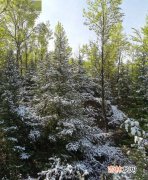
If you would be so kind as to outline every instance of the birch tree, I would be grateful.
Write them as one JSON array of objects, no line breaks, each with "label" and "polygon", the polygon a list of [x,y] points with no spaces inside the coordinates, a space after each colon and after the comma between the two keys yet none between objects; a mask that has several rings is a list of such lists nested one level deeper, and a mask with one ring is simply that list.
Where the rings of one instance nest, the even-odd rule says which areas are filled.
[{"label": "birch tree", "polygon": [[100,53],[101,61],[101,80],[102,92],[101,90],[102,98],[102,118],[105,124],[106,131],[108,131],[108,125],[106,115],[105,93],[105,77],[106,71],[105,73],[106,62],[107,56],[109,52],[108,49],[107,44],[109,43],[112,29],[121,21],[123,15],[122,14],[120,11],[121,0],[87,0],[88,8],[87,10],[84,10],[84,15],[86,18],[85,24],[88,25],[90,30],[94,31],[98,40],[98,48]]}]

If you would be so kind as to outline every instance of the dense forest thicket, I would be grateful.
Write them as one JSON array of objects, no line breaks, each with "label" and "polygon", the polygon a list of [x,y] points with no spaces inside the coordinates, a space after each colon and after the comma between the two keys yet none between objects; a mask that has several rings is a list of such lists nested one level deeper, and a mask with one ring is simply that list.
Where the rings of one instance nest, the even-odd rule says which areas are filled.
[{"label": "dense forest thicket", "polygon": [[[47,180],[106,180],[128,179],[135,180],[144,180],[148,179],[147,159],[148,143],[147,137],[148,103],[148,16],[145,25],[141,30],[133,29],[133,35],[129,37],[125,35],[122,23],[123,15],[121,8],[121,0],[87,0],[88,8],[83,13],[86,21],[84,23],[88,28],[96,34],[96,40],[83,45],[78,50],[78,56],[73,56],[63,25],[58,21],[54,31],[51,30],[49,22],[36,24],[39,13],[35,9],[31,0],[0,0],[0,179],[5,180],[46,179]],[[117,166],[136,166],[136,173],[122,173],[114,174],[108,173],[108,167],[112,165]],[[54,40],[54,45],[53,50],[49,50],[49,46]]]}]

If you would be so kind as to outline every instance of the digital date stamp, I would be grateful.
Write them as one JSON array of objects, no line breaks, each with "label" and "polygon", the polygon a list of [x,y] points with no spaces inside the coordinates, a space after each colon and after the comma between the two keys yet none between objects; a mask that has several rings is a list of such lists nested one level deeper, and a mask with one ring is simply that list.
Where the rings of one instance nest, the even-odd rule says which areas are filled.
[{"label": "digital date stamp", "polygon": [[137,169],[136,166],[132,165],[126,166],[119,166],[115,165],[117,166],[110,165],[112,166],[108,166],[108,173],[115,174],[116,174],[122,173],[127,174],[125,173],[132,174],[130,173],[135,174]]}]

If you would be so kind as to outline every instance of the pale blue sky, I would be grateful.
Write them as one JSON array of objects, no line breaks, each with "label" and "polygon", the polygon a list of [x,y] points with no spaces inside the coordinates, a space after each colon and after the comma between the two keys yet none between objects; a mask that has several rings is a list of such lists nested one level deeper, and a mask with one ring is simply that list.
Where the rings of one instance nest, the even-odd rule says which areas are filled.
[{"label": "pale blue sky", "polygon": [[[94,37],[93,33],[89,31],[87,27],[83,25],[85,19],[83,17],[83,9],[87,7],[86,2],[86,0],[42,0],[42,12],[40,16],[40,21],[44,21],[45,23],[48,19],[50,21],[51,27],[54,31],[55,24],[56,26],[57,21],[60,21],[63,25],[66,31],[71,47],[76,51],[80,45],[87,43],[89,40],[94,38]],[[125,31],[128,35],[132,33],[132,29],[130,28],[139,28],[145,24],[145,18],[147,14],[148,16],[148,0],[123,0],[123,6],[122,4],[123,13],[125,14],[124,21],[124,27]]]}]

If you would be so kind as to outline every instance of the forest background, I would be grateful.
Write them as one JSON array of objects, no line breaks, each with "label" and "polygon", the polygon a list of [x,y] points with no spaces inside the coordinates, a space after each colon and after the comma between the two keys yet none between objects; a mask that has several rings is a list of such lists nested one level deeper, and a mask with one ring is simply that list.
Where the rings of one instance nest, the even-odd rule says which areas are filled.
[{"label": "forest background", "polygon": [[[61,22],[57,22],[54,32],[51,28],[49,22],[37,22],[40,12],[36,10],[34,3],[30,0],[0,0],[0,111],[0,178],[13,180],[34,178],[39,179],[89,179],[89,180],[130,178],[138,180],[147,179],[147,152],[148,148],[147,133],[148,107],[148,17],[146,17],[145,25],[139,30],[135,28],[130,38],[124,33],[123,20],[124,15],[121,8],[122,0],[88,0],[87,5],[83,12],[86,27],[95,34],[93,39],[86,44],[81,45],[78,49],[78,53],[74,56],[68,41],[67,35]],[[107,167],[111,165],[130,166],[134,165],[137,169],[136,174],[108,174]]]}]

